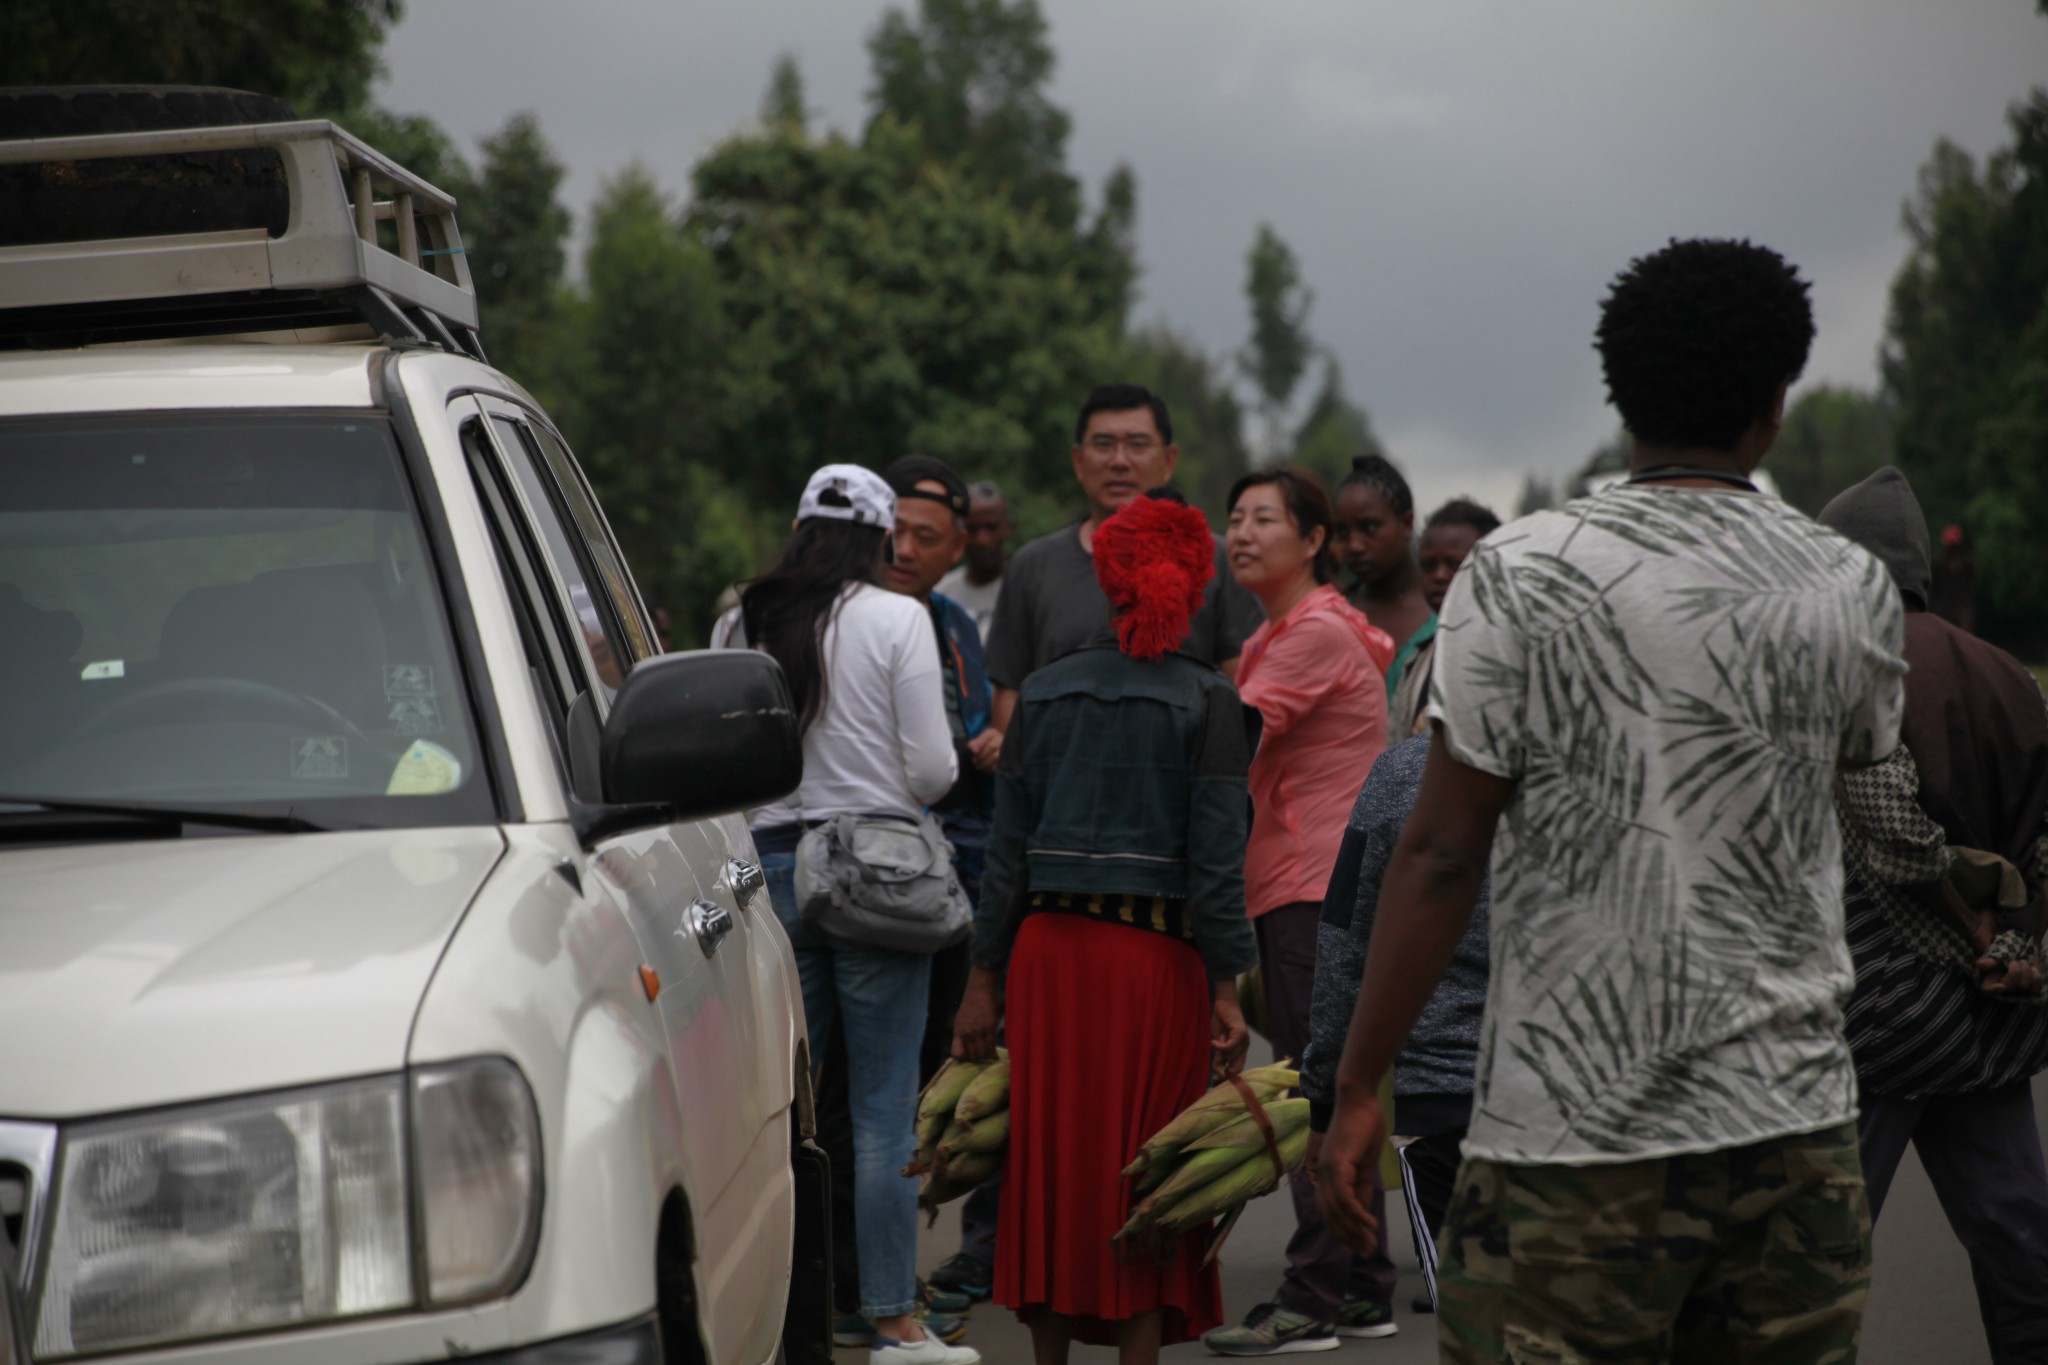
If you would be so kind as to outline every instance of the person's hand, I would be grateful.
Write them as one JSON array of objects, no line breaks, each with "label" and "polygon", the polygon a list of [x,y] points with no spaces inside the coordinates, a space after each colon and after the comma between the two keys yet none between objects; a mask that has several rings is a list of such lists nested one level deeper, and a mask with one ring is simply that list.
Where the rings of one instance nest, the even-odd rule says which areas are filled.
[{"label": "person's hand", "polygon": [[1308,1136],[1303,1168],[1307,1173],[1313,1187],[1318,1183],[1317,1166],[1324,1142],[1325,1135],[1312,1129]]},{"label": "person's hand", "polygon": [[968,1062],[985,1061],[995,1056],[997,1034],[1002,1013],[998,981],[994,973],[978,967],[972,970],[955,1019],[952,1056]]},{"label": "person's hand", "polygon": [[986,775],[995,773],[999,763],[1004,738],[1003,731],[990,728],[966,742],[967,747],[976,770]]},{"label": "person's hand", "polygon": [[2025,960],[2007,960],[1986,956],[1978,959],[1976,965],[1980,973],[1979,990],[1988,995],[2033,995],[2041,992],[2043,979],[2038,962]]},{"label": "person's hand", "polygon": [[1381,1154],[1387,1135],[1385,1117],[1376,1094],[1348,1097],[1340,1092],[1333,1119],[1313,1163],[1317,1203],[1326,1224],[1359,1255],[1370,1255],[1379,1245],[1381,1229],[1369,1210]]},{"label": "person's hand", "polygon": [[1227,994],[1219,991],[1212,1005],[1212,1083],[1221,1082],[1242,1070],[1249,1046],[1249,1029],[1243,1017],[1233,982]]}]

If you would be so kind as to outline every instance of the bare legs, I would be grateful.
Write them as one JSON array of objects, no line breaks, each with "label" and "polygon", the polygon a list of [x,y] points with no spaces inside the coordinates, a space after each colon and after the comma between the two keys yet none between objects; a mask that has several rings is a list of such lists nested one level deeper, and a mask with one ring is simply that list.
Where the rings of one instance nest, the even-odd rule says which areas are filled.
[{"label": "bare legs", "polygon": [[[1158,1365],[1162,1345],[1164,1316],[1163,1309],[1154,1309],[1121,1321],[1118,1325],[1119,1365]],[[1039,1308],[1028,1319],[1033,1345],[1034,1365],[1067,1365],[1072,1341],[1072,1320],[1067,1316]]]}]

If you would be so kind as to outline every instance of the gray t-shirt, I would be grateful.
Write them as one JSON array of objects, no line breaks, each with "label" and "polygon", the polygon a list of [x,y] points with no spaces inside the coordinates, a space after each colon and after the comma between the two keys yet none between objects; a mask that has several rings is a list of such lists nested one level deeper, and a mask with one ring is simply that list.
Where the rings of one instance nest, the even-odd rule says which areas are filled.
[{"label": "gray t-shirt", "polygon": [[[1024,545],[1006,567],[1001,596],[987,643],[986,662],[994,686],[1018,689],[1028,674],[1090,642],[1110,621],[1109,606],[1096,577],[1092,555],[1080,546],[1078,521]],[[1216,541],[1216,571],[1181,651],[1212,665],[1237,657],[1244,643],[1264,619],[1257,601],[1231,578],[1220,539]]]}]

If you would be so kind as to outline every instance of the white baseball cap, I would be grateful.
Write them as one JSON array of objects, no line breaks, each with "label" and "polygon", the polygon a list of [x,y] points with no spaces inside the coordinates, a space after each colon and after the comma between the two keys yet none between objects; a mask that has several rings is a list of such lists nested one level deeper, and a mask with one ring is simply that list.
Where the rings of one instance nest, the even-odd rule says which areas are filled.
[{"label": "white baseball cap", "polygon": [[851,464],[829,464],[813,472],[801,497],[797,517],[799,521],[815,517],[841,520],[888,529],[894,525],[896,496],[880,475],[862,466]]}]

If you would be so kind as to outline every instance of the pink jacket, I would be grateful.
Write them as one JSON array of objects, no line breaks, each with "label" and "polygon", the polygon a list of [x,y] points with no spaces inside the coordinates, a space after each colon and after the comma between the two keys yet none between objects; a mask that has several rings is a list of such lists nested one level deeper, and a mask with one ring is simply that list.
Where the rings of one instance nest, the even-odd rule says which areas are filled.
[{"label": "pink jacket", "polygon": [[1388,711],[1384,671],[1396,651],[1392,639],[1347,602],[1333,585],[1316,588],[1282,618],[1260,626],[1243,648],[1236,680],[1242,699],[1261,711],[1264,732],[1249,772],[1254,815],[1246,856],[1245,889],[1248,912],[1254,918],[1285,904],[1322,901],[1357,792],[1387,741]]}]

